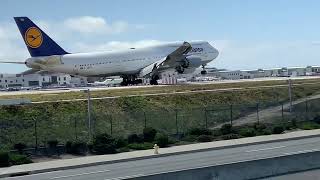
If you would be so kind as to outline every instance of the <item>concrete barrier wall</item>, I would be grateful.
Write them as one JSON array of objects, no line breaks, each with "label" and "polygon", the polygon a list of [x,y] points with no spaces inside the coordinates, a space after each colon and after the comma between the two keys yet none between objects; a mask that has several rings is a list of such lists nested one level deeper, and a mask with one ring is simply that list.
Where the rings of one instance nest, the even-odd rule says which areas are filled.
[{"label": "concrete barrier wall", "polygon": [[251,161],[234,163],[230,164],[218,165],[209,167],[205,167],[194,169],[184,170],[160,174],[156,174],[142,177],[133,178],[139,180],[202,180],[233,180],[254,179],[296,172],[320,168],[320,152],[310,152],[306,153],[286,156],[271,158],[255,160]]}]

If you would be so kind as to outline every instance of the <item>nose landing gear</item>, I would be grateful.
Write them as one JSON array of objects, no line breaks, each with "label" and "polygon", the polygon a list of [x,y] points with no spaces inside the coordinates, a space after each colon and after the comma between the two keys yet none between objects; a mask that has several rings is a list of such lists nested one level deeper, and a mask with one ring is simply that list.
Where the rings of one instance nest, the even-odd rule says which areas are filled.
[{"label": "nose landing gear", "polygon": [[202,76],[203,75],[207,74],[207,71],[205,69],[205,65],[202,65],[202,69],[203,69],[201,72]]}]

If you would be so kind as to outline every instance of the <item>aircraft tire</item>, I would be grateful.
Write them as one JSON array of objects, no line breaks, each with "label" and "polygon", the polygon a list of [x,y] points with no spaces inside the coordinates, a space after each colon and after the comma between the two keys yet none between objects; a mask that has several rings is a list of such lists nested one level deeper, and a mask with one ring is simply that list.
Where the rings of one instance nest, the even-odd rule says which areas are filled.
[{"label": "aircraft tire", "polygon": [[206,70],[202,70],[201,73],[203,75],[207,74],[207,71]]}]

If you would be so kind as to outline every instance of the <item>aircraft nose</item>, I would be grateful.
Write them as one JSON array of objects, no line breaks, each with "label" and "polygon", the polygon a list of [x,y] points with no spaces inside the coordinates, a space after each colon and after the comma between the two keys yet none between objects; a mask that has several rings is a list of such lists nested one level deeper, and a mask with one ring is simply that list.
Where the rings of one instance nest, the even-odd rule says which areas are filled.
[{"label": "aircraft nose", "polygon": [[219,56],[219,52],[218,49],[215,48],[215,52],[216,56],[215,58],[217,58]]},{"label": "aircraft nose", "polygon": [[219,53],[219,52],[216,48],[212,48],[214,49],[213,58],[214,59],[218,57]]}]

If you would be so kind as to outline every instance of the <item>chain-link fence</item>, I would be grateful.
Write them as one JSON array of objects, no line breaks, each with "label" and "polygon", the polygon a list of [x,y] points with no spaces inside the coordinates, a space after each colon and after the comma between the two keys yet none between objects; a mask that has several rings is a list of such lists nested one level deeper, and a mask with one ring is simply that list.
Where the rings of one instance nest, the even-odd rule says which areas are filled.
[{"label": "chain-link fence", "polygon": [[11,149],[15,143],[22,143],[26,144],[30,147],[36,147],[45,146],[48,141],[55,139],[62,143],[75,140],[90,141],[90,130],[92,136],[102,133],[107,133],[116,136],[121,136],[125,137],[132,133],[140,134],[145,127],[152,127],[161,132],[171,135],[183,134],[194,128],[206,128],[213,129],[221,127],[224,124],[229,123],[235,126],[239,126],[251,123],[276,123],[280,124],[290,121],[305,121],[318,120],[320,117],[320,99],[312,99],[308,100],[295,101],[291,108],[289,102],[262,102],[246,104],[210,105],[203,107],[158,109],[149,109],[129,110],[123,109],[116,112],[106,109],[92,109],[91,114],[91,126],[89,126],[88,115],[87,111],[84,107],[80,111],[60,114],[54,114],[45,110],[38,110],[34,107],[32,112],[26,110],[22,111],[18,108],[26,108],[12,106],[2,109],[0,121],[0,149]]}]

